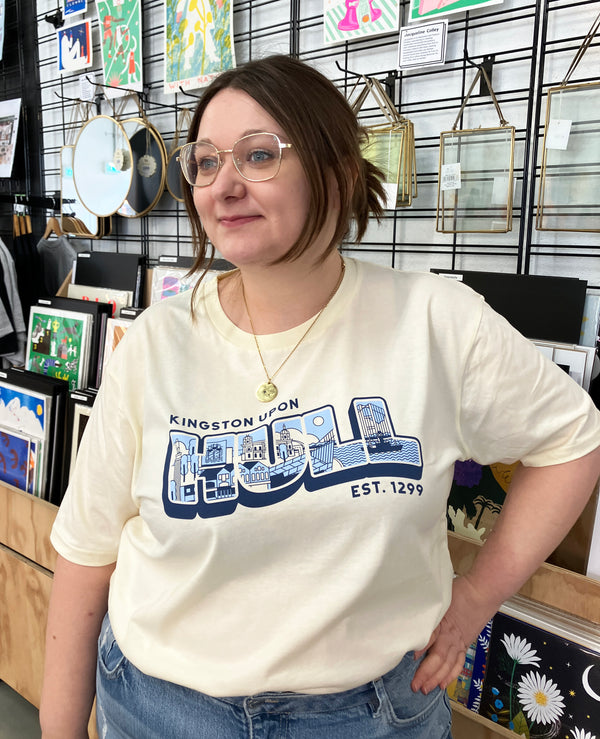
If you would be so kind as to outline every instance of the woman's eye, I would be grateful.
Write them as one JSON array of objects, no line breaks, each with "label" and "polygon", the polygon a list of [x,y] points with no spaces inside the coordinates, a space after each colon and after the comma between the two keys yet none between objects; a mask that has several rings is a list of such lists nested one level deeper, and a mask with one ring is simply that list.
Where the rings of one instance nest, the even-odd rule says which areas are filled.
[{"label": "woman's eye", "polygon": [[199,173],[210,173],[213,169],[217,167],[218,163],[216,157],[200,157],[196,162]]},{"label": "woman's eye", "polygon": [[248,154],[247,161],[252,164],[263,164],[272,161],[274,157],[274,153],[272,151],[265,149],[253,149]]}]

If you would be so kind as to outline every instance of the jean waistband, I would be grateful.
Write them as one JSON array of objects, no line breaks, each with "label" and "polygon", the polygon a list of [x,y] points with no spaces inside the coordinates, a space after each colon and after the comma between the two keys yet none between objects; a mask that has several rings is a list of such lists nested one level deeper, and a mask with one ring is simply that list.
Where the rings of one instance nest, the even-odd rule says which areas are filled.
[{"label": "jean waistband", "polygon": [[330,711],[340,710],[370,703],[375,707],[379,704],[380,698],[377,683],[398,679],[410,681],[415,670],[414,653],[409,651],[404,657],[392,670],[373,680],[354,688],[340,692],[318,694],[287,692],[268,692],[247,696],[223,697],[216,699],[239,707],[246,711],[250,715],[262,712],[287,713]]}]

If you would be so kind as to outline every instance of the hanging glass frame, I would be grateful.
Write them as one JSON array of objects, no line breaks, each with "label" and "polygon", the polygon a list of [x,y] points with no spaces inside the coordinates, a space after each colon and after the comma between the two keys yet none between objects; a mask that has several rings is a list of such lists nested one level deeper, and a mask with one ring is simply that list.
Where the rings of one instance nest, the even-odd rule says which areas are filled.
[{"label": "hanging glass frame", "polygon": [[445,131],[440,134],[438,192],[436,218],[436,231],[446,233],[502,233],[510,231],[512,227],[514,148],[515,142],[515,130],[513,126],[503,125],[499,127]]},{"label": "hanging glass frame", "polygon": [[[388,209],[410,206],[417,193],[414,130],[412,122],[400,115],[395,106],[377,79],[361,76],[360,80],[365,84],[351,105],[356,115],[370,93],[388,122],[364,127],[368,137],[362,147],[363,156],[382,171],[384,175],[383,187],[386,193],[386,200],[384,207]],[[357,89],[356,85],[351,94]]]},{"label": "hanging glass frame", "polygon": [[600,232],[600,124],[598,114],[600,107],[600,82],[558,86],[549,90],[548,95],[535,226],[539,230],[590,232]]}]

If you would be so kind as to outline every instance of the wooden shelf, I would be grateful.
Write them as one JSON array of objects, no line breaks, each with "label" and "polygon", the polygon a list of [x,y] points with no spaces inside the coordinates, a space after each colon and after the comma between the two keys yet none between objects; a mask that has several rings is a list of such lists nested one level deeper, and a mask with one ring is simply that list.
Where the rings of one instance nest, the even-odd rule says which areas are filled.
[{"label": "wooden shelf", "polygon": [[[536,572],[518,592],[523,596],[592,622],[600,625],[600,581],[593,580],[582,575],[545,563]],[[479,542],[449,531],[448,539],[449,549],[456,574],[463,574],[468,571],[481,545]]]},{"label": "wooden shelf", "polygon": [[516,739],[517,735],[504,727],[497,725],[485,718],[469,710],[462,705],[451,700],[452,712],[452,727],[453,739]]},{"label": "wooden shelf", "polygon": [[56,553],[50,543],[49,536],[58,508],[52,504],[11,487],[0,485],[0,543],[13,550],[44,568],[53,571],[56,559]]},{"label": "wooden shelf", "polygon": [[[49,536],[58,509],[54,505],[7,486],[0,485],[0,641],[0,677],[35,706],[39,706],[41,687],[46,618],[56,553],[51,546]],[[523,596],[600,624],[600,582],[545,563],[519,591]],[[515,734],[453,702],[453,734],[455,739],[513,739]],[[460,575],[469,569],[481,544],[455,533],[449,533],[448,542],[455,571]],[[90,736],[96,736],[90,721]]]},{"label": "wooden shelf", "polygon": [[0,485],[0,678],[33,704],[39,708],[42,679],[46,621],[56,554],[50,543],[50,531],[58,509],[54,505],[11,487]]}]

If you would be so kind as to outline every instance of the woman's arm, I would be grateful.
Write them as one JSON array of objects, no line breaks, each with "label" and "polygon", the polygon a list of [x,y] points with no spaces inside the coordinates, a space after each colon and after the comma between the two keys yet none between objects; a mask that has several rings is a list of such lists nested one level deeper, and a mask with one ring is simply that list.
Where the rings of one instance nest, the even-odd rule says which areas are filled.
[{"label": "woman's arm", "polygon": [[92,567],[77,565],[59,556],[56,565],[50,603],[46,637],[46,650],[44,676],[40,713],[43,739],[88,739],[87,728],[95,693],[95,674],[98,636],[103,618],[107,610],[109,581],[115,565]]},{"label": "woman's arm", "polygon": [[467,647],[477,636],[502,603],[519,589],[560,543],[574,524],[585,506],[600,475],[600,447],[585,456],[567,463],[542,467],[521,467],[515,474],[501,512],[489,537],[479,552],[470,571],[454,581],[451,604],[425,649],[428,653],[416,673],[412,684],[413,690],[427,693],[437,686],[444,688],[458,675],[463,666]]}]

